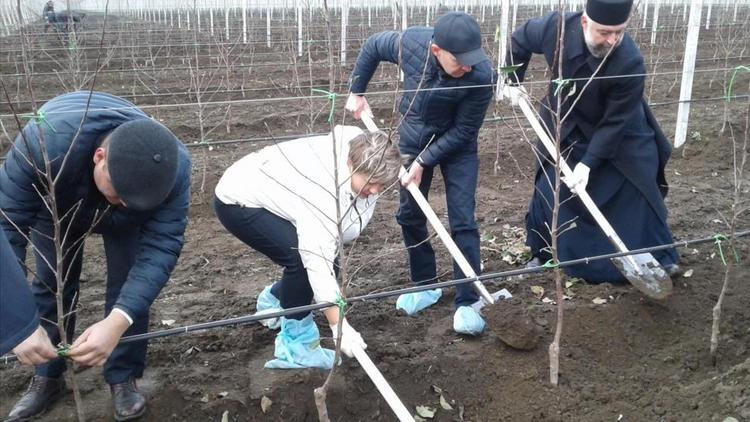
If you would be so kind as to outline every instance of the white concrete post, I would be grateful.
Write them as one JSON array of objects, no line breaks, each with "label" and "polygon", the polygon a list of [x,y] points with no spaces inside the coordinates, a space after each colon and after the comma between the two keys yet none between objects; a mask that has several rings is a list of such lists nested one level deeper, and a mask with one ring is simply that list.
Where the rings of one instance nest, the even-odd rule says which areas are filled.
[{"label": "white concrete post", "polygon": [[688,31],[684,55],[682,77],[680,95],[680,102],[678,106],[678,111],[676,124],[674,145],[676,149],[685,143],[686,139],[689,120],[690,104],[696,56],[700,31],[702,8],[702,0],[691,0],[690,13],[688,25]]},{"label": "white concrete post", "polygon": [[654,8],[652,28],[650,44],[653,45],[656,43],[657,28],[658,24],[659,10],[659,5],[656,1],[654,4]]}]

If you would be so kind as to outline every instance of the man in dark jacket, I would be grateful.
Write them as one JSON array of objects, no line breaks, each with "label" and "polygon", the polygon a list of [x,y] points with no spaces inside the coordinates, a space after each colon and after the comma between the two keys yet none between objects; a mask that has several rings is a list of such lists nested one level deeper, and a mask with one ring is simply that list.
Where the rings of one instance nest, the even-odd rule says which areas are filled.
[{"label": "man in dark jacket", "polygon": [[[17,137],[0,170],[0,227],[8,237],[18,259],[23,263],[29,239],[36,255],[36,268],[31,286],[44,327],[54,343],[60,342],[57,327],[45,321],[57,322],[56,252],[49,186],[40,169],[54,177],[54,201],[60,225],[64,281],[62,314],[68,315],[66,340],[73,338],[84,239],[89,231],[102,234],[107,265],[107,278],[104,319],[88,327],[71,345],[68,357],[83,365],[104,366],[105,379],[111,387],[116,420],[126,420],[140,416],[145,410],[145,398],[135,387],[135,379],[142,376],[145,363],[146,342],[134,342],[116,346],[121,336],[144,333],[148,326],[149,308],[169,278],[183,245],[189,201],[191,163],[186,148],[170,131],[127,101],[105,93],[74,92],[57,97],[45,104]],[[62,358],[38,367],[28,390],[10,413],[10,420],[24,419],[40,413],[66,389],[62,377],[66,365]],[[43,150],[48,157],[46,168]]]},{"label": "man in dark jacket", "polygon": [[[612,246],[579,200],[568,200],[571,196],[570,189],[586,189],[628,248],[633,249],[674,242],[667,224],[667,210],[663,201],[668,189],[663,171],[672,150],[643,97],[645,67],[639,50],[625,30],[632,6],[632,0],[588,0],[585,13],[566,13],[562,64],[564,73],[560,76],[555,58],[557,46],[557,26],[561,15],[556,12],[530,20],[513,32],[512,39],[512,63],[521,65],[513,76],[517,82],[522,82],[532,53],[543,54],[557,84],[552,84],[539,112],[550,133],[555,133],[554,113],[557,109],[558,95],[562,96],[561,116],[567,116],[560,130],[563,151],[568,164],[573,170],[573,176],[562,189],[559,222],[575,225],[561,227],[562,233],[558,240],[558,255],[562,261],[613,252]],[[528,266],[539,265],[549,259],[552,193],[551,181],[555,180],[554,167],[549,160],[542,159],[536,175],[535,189],[526,218],[527,242],[535,256]],[[592,282],[615,282],[625,280],[610,261],[600,260],[588,264],[566,267],[567,274]],[[655,258],[670,272],[676,272],[678,257],[674,249],[654,253]]]},{"label": "man in dark jacket", "polygon": [[12,350],[22,364],[31,365],[39,365],[57,357],[56,350],[50,341],[45,330],[41,326],[35,302],[27,284],[25,276],[3,230],[0,230],[0,356]]},{"label": "man in dark jacket", "polygon": [[[492,95],[493,72],[488,58],[482,49],[481,33],[475,20],[465,13],[451,12],[440,17],[434,27],[410,27],[402,33],[393,31],[381,32],[370,37],[362,47],[350,80],[351,97],[346,105],[358,119],[363,112],[371,113],[363,94],[379,63],[385,61],[398,64],[404,76],[404,93],[399,107],[403,118],[399,128],[401,153],[410,157],[410,172],[402,180],[402,185],[414,182],[427,197],[435,168],[439,164],[445,184],[449,221],[452,237],[476,273],[480,274],[480,257],[479,236],[475,218],[475,195],[478,172],[477,138]],[[435,254],[429,242],[425,216],[406,189],[401,189],[400,207],[397,216],[408,251],[412,281],[421,285],[437,281]],[[454,319],[454,331],[476,335],[484,329],[484,320],[470,305],[479,299],[471,284],[457,286],[455,301],[457,309]],[[430,291],[401,295],[396,306],[412,314],[437,302],[441,294],[440,288]],[[466,277],[454,262],[454,278]]]}]

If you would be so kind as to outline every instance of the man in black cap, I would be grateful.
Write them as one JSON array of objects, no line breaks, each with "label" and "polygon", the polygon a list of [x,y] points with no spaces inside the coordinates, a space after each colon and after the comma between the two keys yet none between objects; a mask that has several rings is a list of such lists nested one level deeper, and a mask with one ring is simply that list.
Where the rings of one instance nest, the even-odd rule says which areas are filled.
[{"label": "man in black cap", "polygon": [[[562,67],[562,75],[558,75],[557,48],[557,26],[561,15],[557,12],[529,20],[512,34],[511,63],[521,65],[511,77],[512,82],[522,82],[533,52],[544,55],[556,83],[552,83],[540,109],[540,114],[550,133],[556,133],[554,116],[560,94],[562,102],[560,116],[567,116],[560,129],[561,145],[568,164],[574,171],[562,189],[559,222],[575,222],[574,227],[567,227],[558,239],[558,255],[562,261],[613,252],[612,246],[579,200],[568,200],[577,189],[586,189],[630,250],[673,242],[667,222],[667,210],[663,201],[668,189],[663,171],[672,149],[643,97],[645,68],[639,49],[625,31],[632,7],[632,0],[588,0],[585,11],[566,13]],[[542,160],[536,175],[535,188],[526,218],[527,242],[534,256],[528,266],[539,265],[549,259],[552,193],[550,182],[556,178],[551,160]],[[619,282],[625,279],[608,259],[565,268],[568,275],[592,282]],[[653,253],[669,273],[677,272],[678,256],[674,248]]]},{"label": "man in black cap", "polygon": [[[434,27],[411,27],[403,32],[387,31],[370,36],[363,46],[350,79],[350,97],[346,106],[359,119],[362,113],[372,114],[363,94],[380,61],[398,64],[404,76],[404,92],[399,109],[403,117],[399,128],[401,153],[410,157],[409,174],[402,179],[402,185],[417,184],[424,195],[428,195],[434,168],[440,166],[445,185],[449,221],[452,237],[476,273],[480,274],[480,257],[479,236],[475,218],[475,195],[478,171],[477,139],[492,93],[493,71],[490,62],[482,48],[482,38],[479,26],[474,18],[464,13],[450,12],[440,17]],[[425,216],[406,189],[401,189],[400,206],[397,216],[409,255],[411,279],[419,285],[437,282],[435,255],[429,242]],[[479,334],[484,328],[484,320],[470,305],[478,300],[478,295],[468,283],[457,287],[455,300],[454,331],[467,334]],[[437,302],[443,292],[439,289],[399,296],[396,307],[412,314]],[[466,277],[454,262],[454,278]]]},{"label": "man in black cap", "polygon": [[[41,107],[34,119],[17,137],[0,171],[0,227],[8,238],[19,261],[24,262],[29,238],[37,259],[31,288],[42,323],[53,343],[58,343],[56,292],[56,251],[54,241],[54,224],[48,208],[47,182],[40,173],[49,171],[55,180],[54,195],[62,236],[64,286],[62,314],[66,315],[66,339],[73,340],[84,239],[89,230],[102,234],[107,265],[105,318],[89,327],[72,342],[67,357],[85,366],[104,366],[104,376],[111,388],[116,420],[128,420],[142,415],[145,410],[145,398],[136,388],[135,379],[141,377],[145,366],[146,342],[133,342],[117,346],[120,336],[147,332],[150,306],[169,278],[183,245],[189,200],[191,162],[186,148],[168,129],[125,100],[105,93],[74,92],[56,97]],[[42,412],[66,390],[62,375],[67,366],[62,358],[37,367],[29,388],[5,420],[24,420]],[[46,149],[49,165],[47,170],[43,154]]]}]

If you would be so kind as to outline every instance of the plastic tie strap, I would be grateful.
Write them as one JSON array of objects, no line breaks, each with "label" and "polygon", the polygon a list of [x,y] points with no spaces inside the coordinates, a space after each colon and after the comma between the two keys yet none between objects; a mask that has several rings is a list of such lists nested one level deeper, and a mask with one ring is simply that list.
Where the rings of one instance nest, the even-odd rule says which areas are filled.
[{"label": "plastic tie strap", "polygon": [[558,267],[560,265],[556,263],[554,263],[553,259],[550,259],[541,266],[549,269]]},{"label": "plastic tie strap", "polygon": [[554,80],[551,82],[555,85],[554,96],[558,96],[561,90],[572,82],[570,81],[572,80],[559,78]]},{"label": "plastic tie strap", "polygon": [[311,91],[314,93],[320,93],[326,95],[328,100],[331,102],[331,108],[329,114],[328,121],[330,124],[333,120],[334,115],[335,111],[335,104],[338,94],[331,92],[319,89],[312,89]]},{"label": "plastic tie strap", "polygon": [[[717,245],[722,262],[725,266],[727,265],[725,257],[723,252],[722,243],[723,241],[727,241],[728,239],[727,237],[721,234],[716,234],[714,237],[714,243]],[[732,252],[735,259],[735,262],[739,263],[739,258],[737,254],[736,250],[732,245]]]},{"label": "plastic tie strap", "polygon": [[345,300],[341,295],[337,295],[337,296],[333,303],[338,306],[339,310],[339,317],[342,318],[345,314],[347,304]]},{"label": "plastic tie strap", "polygon": [[750,68],[746,66],[739,66],[735,67],[729,82],[728,87],[726,91],[726,101],[730,103],[731,97],[732,87],[733,87],[737,74],[741,71],[749,72],[750,74]]},{"label": "plastic tie strap", "polygon": [[31,121],[35,123],[39,126],[42,124],[46,125],[53,133],[57,133],[55,129],[49,122],[46,117],[46,115],[43,110],[39,110],[35,113],[25,113],[20,115],[21,118]]},{"label": "plastic tie strap", "polygon": [[70,347],[68,346],[58,346],[57,350],[56,352],[58,357],[62,358],[66,358],[70,350]]}]

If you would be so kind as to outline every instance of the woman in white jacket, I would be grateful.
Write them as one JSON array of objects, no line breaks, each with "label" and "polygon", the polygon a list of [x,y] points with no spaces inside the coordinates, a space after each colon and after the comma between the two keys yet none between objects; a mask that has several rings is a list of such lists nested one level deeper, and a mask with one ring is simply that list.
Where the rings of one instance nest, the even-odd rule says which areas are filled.
[{"label": "woman in white jacket", "polygon": [[[262,312],[323,302],[334,302],[340,294],[335,268],[339,241],[349,242],[357,237],[371,219],[376,200],[384,188],[396,182],[401,165],[400,153],[383,132],[365,133],[357,127],[337,126],[331,134],[282,142],[246,156],[227,169],[216,187],[215,210],[220,221],[235,236],[283,267],[283,275],[279,281],[265,288],[258,298],[258,310]],[[280,318],[281,330],[276,339],[275,359],[265,365],[269,368],[332,367],[334,353],[319,346],[319,333],[311,314],[307,312]],[[350,357],[352,346],[367,347],[360,335],[344,320],[342,324],[341,350]],[[339,309],[332,306],[323,311],[336,339]],[[280,324],[268,319],[265,324],[275,329]]]}]

